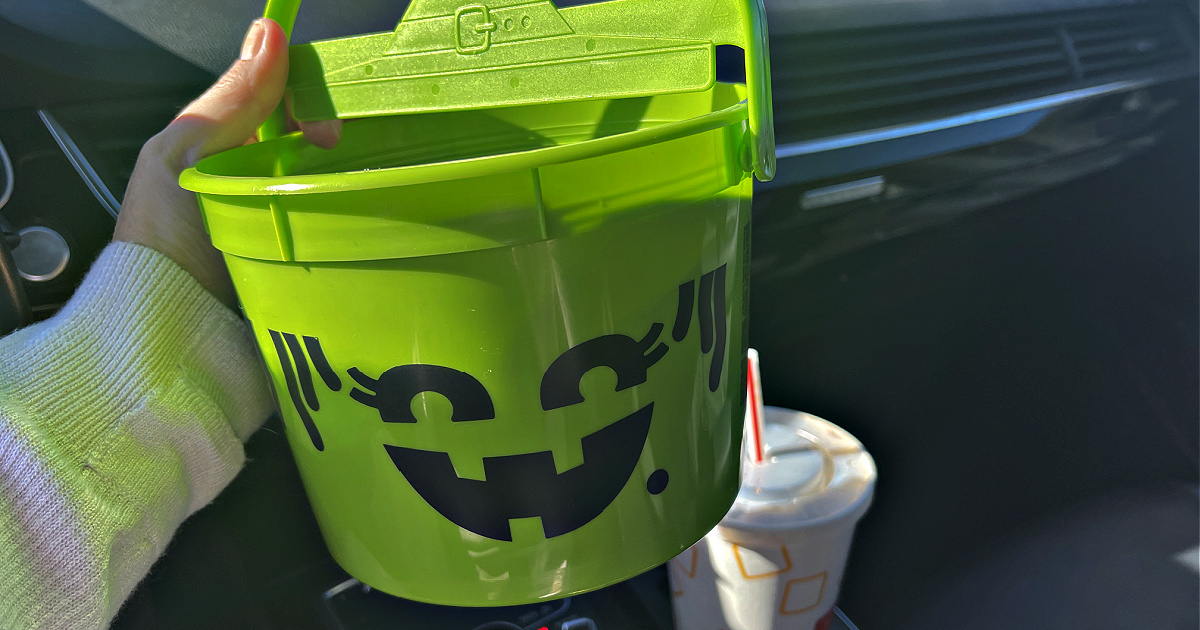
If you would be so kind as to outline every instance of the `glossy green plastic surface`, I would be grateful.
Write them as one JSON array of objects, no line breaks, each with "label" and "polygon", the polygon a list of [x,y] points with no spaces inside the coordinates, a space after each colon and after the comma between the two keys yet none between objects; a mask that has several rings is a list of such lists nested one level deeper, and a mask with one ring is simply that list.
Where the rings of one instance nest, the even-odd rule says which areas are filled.
[{"label": "glossy green plastic surface", "polygon": [[[273,263],[231,256],[226,258],[278,392],[290,444],[326,542],[338,563],[359,580],[394,596],[445,605],[492,606],[520,604],[590,591],[634,576],[677,556],[717,524],[736,496],[743,401],[745,239],[750,205],[739,188],[715,199],[669,205],[577,236],[456,254],[353,263]],[[563,373],[578,390],[580,401],[559,407],[542,392]],[[478,394],[408,392],[457,382],[478,384]],[[339,381],[336,391],[317,375],[316,346]],[[681,340],[674,339],[682,285],[690,309]],[[431,374],[405,374],[415,366],[449,370],[459,378],[441,382]],[[611,355],[585,357],[585,346]]]},{"label": "glossy green plastic surface", "polygon": [[[715,81],[715,45],[734,45],[745,49],[750,137],[746,147],[757,178],[765,182],[774,176],[775,162],[767,30],[761,0],[618,0],[559,9],[549,0],[413,0],[395,31],[316,42],[292,47],[289,83],[297,120],[365,117],[417,112],[459,110],[590,99],[610,99],[710,89]],[[271,0],[265,13],[290,28],[300,0]]]},{"label": "glossy green plastic surface", "polygon": [[[639,212],[649,200],[703,198],[737,183],[745,174],[739,160],[747,114],[741,86],[720,83],[709,91],[609,101],[590,101],[486,110],[373,118],[347,122],[337,149],[325,150],[307,144],[299,134],[237,148],[203,160],[181,176],[181,186],[203,194],[205,219],[215,245],[224,252],[261,259],[287,261],[349,261],[449,253],[542,240],[585,230],[615,216]],[[577,170],[580,162],[595,166],[594,172]],[[548,181],[561,182],[550,194],[545,189]]]},{"label": "glossy green plastic surface", "polygon": [[327,151],[268,127],[262,141],[207,158],[181,175],[180,185],[197,192],[206,226],[224,257],[276,390],[291,448],[332,556],[352,575],[383,592],[419,601],[462,606],[513,605],[581,593],[632,577],[681,553],[720,521],[736,496],[745,390],[746,312],[752,161],[747,150],[754,101],[746,86],[716,83],[695,90],[372,117],[347,121],[339,147]]}]

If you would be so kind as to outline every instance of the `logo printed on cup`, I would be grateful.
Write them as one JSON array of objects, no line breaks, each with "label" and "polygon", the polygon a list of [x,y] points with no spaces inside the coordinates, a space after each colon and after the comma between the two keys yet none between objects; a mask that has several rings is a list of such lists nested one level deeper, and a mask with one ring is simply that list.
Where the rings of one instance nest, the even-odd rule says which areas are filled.
[{"label": "logo printed on cup", "polygon": [[[818,574],[790,580],[785,584],[784,592],[781,598],[780,615],[793,615],[808,612],[820,606],[823,600],[828,577],[828,571],[823,571]],[[812,601],[805,606],[805,601]]]},{"label": "logo printed on cup", "polygon": [[[856,439],[838,427],[810,415],[777,408],[766,408],[756,428],[747,420],[747,432],[761,430],[762,456],[752,452],[754,444],[746,444],[742,491],[728,515],[705,538],[672,561],[669,571],[678,630],[828,630],[855,526],[870,503],[876,473],[873,462]],[[758,379],[751,354],[751,386]]]}]

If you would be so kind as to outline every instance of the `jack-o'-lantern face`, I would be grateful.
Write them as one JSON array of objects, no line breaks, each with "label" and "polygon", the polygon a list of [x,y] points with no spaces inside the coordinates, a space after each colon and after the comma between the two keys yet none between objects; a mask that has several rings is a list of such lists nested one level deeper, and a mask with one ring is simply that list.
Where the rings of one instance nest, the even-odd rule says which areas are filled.
[{"label": "jack-o'-lantern face", "polygon": [[[539,516],[546,538],[555,538],[584,526],[605,511],[627,485],[642,456],[654,417],[655,403],[650,402],[580,439],[584,463],[558,473],[551,450],[483,457],[483,479],[464,478],[457,473],[448,452],[391,444],[383,445],[395,468],[430,507],[457,526],[491,540],[512,541],[510,520]],[[449,367],[427,364],[396,365],[375,378],[354,367],[346,372],[355,383],[348,395],[355,401],[375,410],[384,423],[411,424],[421,422],[411,408],[416,397],[429,391],[445,398],[452,408],[449,419],[453,423],[501,422],[491,395],[477,376]],[[554,359],[542,374],[538,395],[543,413],[588,404],[579,386],[586,373],[605,367],[616,375],[615,391],[620,392],[648,382],[651,368],[669,352],[663,324],[655,322],[640,340],[623,334],[608,334],[575,345]],[[319,410],[307,360],[292,361],[302,357],[301,340],[293,334],[270,331],[283,367],[288,392],[317,450],[325,448],[308,408]],[[702,350],[713,353],[709,387],[716,392],[725,360],[724,266],[701,279],[699,319]],[[696,290],[694,281],[679,286],[679,307],[671,336],[680,342],[689,330]],[[326,360],[317,339],[304,336],[303,343],[315,369],[330,389],[340,391],[343,385]],[[646,491],[656,495],[666,490],[669,472],[658,468],[647,480]]]},{"label": "jack-o'-lantern face", "polygon": [[[585,463],[558,474],[551,450],[483,458],[485,480],[464,479],[457,475],[448,453],[393,445],[384,445],[396,467],[417,492],[435,511],[464,529],[495,540],[512,540],[509,519],[540,517],[547,539],[570,532],[598,517],[625,486],[640,457],[649,431],[654,407],[652,403],[581,439]],[[377,408],[384,422],[417,423],[409,405],[418,393],[436,391],[452,403],[452,422],[494,421],[496,413],[486,388],[472,375],[445,367],[429,365],[408,365],[391,368],[375,380],[354,369],[350,374],[359,385],[350,395],[363,404]],[[657,323],[641,342],[624,335],[606,335],[573,347],[553,362],[542,376],[540,397],[543,410],[548,411],[585,403],[578,385],[584,374],[596,368],[607,367],[617,374],[617,392],[646,382],[649,368],[667,352],[666,345],[656,343],[663,327]]]}]

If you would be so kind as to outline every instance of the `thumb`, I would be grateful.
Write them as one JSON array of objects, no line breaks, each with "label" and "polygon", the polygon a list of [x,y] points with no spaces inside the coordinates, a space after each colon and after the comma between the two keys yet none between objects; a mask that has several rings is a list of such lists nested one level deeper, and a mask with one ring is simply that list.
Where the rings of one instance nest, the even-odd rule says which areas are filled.
[{"label": "thumb", "polygon": [[245,37],[240,57],[216,83],[183,110],[164,132],[164,143],[173,155],[167,162],[181,171],[207,156],[242,145],[254,135],[255,130],[278,106],[284,93],[288,68],[288,39],[278,23],[266,18],[259,18],[252,23]]}]

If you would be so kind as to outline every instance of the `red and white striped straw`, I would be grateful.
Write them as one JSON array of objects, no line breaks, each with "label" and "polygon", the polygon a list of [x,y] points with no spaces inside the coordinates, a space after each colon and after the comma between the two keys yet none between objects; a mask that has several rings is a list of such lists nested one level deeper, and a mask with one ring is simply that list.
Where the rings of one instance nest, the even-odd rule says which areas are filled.
[{"label": "red and white striped straw", "polygon": [[764,423],[764,407],[762,399],[761,380],[758,352],[751,347],[748,351],[747,398],[745,430],[748,443],[747,451],[752,462],[758,464],[764,463],[765,458],[763,439]]}]

